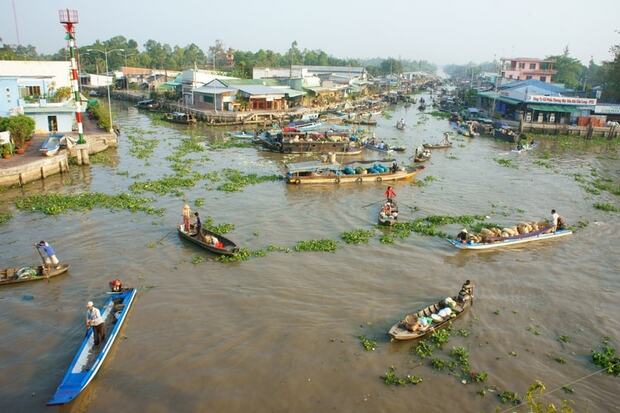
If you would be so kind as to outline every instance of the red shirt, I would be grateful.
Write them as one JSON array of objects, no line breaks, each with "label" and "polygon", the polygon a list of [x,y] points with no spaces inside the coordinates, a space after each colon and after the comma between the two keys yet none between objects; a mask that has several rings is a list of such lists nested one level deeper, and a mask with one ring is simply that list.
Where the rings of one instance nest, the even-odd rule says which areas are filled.
[{"label": "red shirt", "polygon": [[385,192],[385,197],[389,199],[397,197],[396,196],[396,194],[392,188],[388,188]]}]

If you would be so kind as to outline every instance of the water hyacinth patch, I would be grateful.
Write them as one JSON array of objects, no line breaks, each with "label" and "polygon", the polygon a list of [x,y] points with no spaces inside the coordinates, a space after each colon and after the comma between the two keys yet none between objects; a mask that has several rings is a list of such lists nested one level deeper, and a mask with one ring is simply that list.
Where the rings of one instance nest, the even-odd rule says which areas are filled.
[{"label": "water hyacinth patch", "polygon": [[345,232],[341,234],[341,238],[348,244],[364,244],[368,243],[373,234],[373,231],[359,229],[359,230]]},{"label": "water hyacinth patch", "polygon": [[193,173],[189,175],[167,175],[155,180],[149,180],[141,182],[135,182],[129,186],[130,191],[138,193],[145,192],[152,192],[161,195],[171,194],[177,196],[182,196],[183,192],[178,189],[181,188],[188,189],[194,187],[198,181],[202,179],[202,175],[198,173]]},{"label": "water hyacinth patch", "polygon": [[127,138],[131,145],[129,152],[130,154],[138,159],[145,160],[149,158],[153,153],[155,149],[159,144],[159,140],[155,139],[142,138],[137,136],[129,135]]},{"label": "water hyacinth patch", "polygon": [[113,210],[128,210],[132,212],[140,211],[150,214],[159,215],[163,215],[163,209],[157,209],[150,206],[152,199],[137,197],[133,195],[123,193],[115,195],[111,195],[100,193],[87,192],[79,194],[61,194],[53,193],[41,195],[33,195],[17,199],[15,202],[16,208],[33,212],[39,212],[49,215],[57,215],[72,210],[80,211],[85,210],[90,210],[94,208],[105,208]]},{"label": "water hyacinth patch", "polygon": [[0,213],[0,225],[4,224],[11,220],[12,216],[12,214],[10,213]]},{"label": "water hyacinth patch", "polygon": [[367,351],[374,351],[376,348],[376,341],[372,340],[369,339],[362,335],[358,337],[363,348]]},{"label": "water hyacinth patch", "polygon": [[294,251],[299,252],[315,251],[326,252],[334,252],[337,248],[337,241],[326,239],[321,239],[317,240],[310,240],[298,241],[294,247]]},{"label": "water hyacinth patch", "polygon": [[616,349],[609,344],[609,340],[605,337],[602,342],[601,349],[600,351],[592,350],[592,359],[595,365],[605,370],[606,373],[612,375],[616,376],[620,376],[620,356],[617,356]]},{"label": "water hyacinth patch", "polygon": [[277,181],[283,178],[278,175],[262,175],[262,176],[252,173],[246,174],[234,169],[223,169],[223,176],[227,181],[216,188],[217,190],[227,192],[233,192],[242,191],[247,186],[257,184],[264,182]]},{"label": "water hyacinth patch", "polygon": [[609,203],[596,203],[592,206],[595,208],[606,212],[620,212],[620,207],[614,205]]},{"label": "water hyacinth patch", "polygon": [[517,168],[517,166],[512,159],[507,159],[495,158],[494,160],[501,166],[509,168]]},{"label": "water hyacinth patch", "polygon": [[404,377],[398,377],[395,372],[395,369],[392,365],[386,372],[384,376],[382,376],[383,380],[386,385],[390,385],[403,386],[409,384],[415,385],[421,382],[422,380],[421,378],[413,375],[408,375]]}]

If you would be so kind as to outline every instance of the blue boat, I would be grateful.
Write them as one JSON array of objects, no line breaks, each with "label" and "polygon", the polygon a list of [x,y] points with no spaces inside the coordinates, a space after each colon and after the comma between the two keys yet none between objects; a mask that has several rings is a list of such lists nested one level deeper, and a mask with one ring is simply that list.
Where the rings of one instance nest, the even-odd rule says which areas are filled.
[{"label": "blue boat", "polygon": [[60,134],[50,134],[45,140],[41,146],[39,151],[44,155],[49,156],[53,156],[57,154],[60,148],[61,139],[64,137]]},{"label": "blue boat", "polygon": [[110,350],[126,317],[137,291],[134,287],[118,293],[112,293],[101,309],[101,315],[105,321],[106,337],[104,342],[95,347],[94,343],[93,328],[89,330],[71,364],[52,398],[48,401],[46,405],[61,405],[71,402],[83,391],[95,376]]}]

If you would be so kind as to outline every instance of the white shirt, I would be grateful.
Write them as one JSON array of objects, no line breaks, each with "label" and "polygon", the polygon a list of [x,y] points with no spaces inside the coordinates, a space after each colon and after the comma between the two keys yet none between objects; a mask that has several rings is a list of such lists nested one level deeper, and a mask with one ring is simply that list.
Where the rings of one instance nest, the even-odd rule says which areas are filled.
[{"label": "white shirt", "polygon": [[554,213],[553,215],[552,213],[552,224],[554,227],[557,226],[559,217],[559,215],[558,213]]},{"label": "white shirt", "polygon": [[90,325],[95,326],[99,325],[105,322],[101,315],[99,309],[95,308],[97,307],[92,307],[92,309],[87,310],[87,321],[90,321]]}]

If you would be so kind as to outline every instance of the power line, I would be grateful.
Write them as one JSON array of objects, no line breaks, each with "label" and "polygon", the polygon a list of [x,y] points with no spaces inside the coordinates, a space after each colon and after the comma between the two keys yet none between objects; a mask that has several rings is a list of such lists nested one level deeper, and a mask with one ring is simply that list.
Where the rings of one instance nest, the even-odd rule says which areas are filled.
[{"label": "power line", "polygon": [[12,0],[13,15],[14,19],[16,33],[17,43],[19,45],[21,45],[19,34],[19,30],[17,16],[16,8],[15,4],[15,0]]}]

